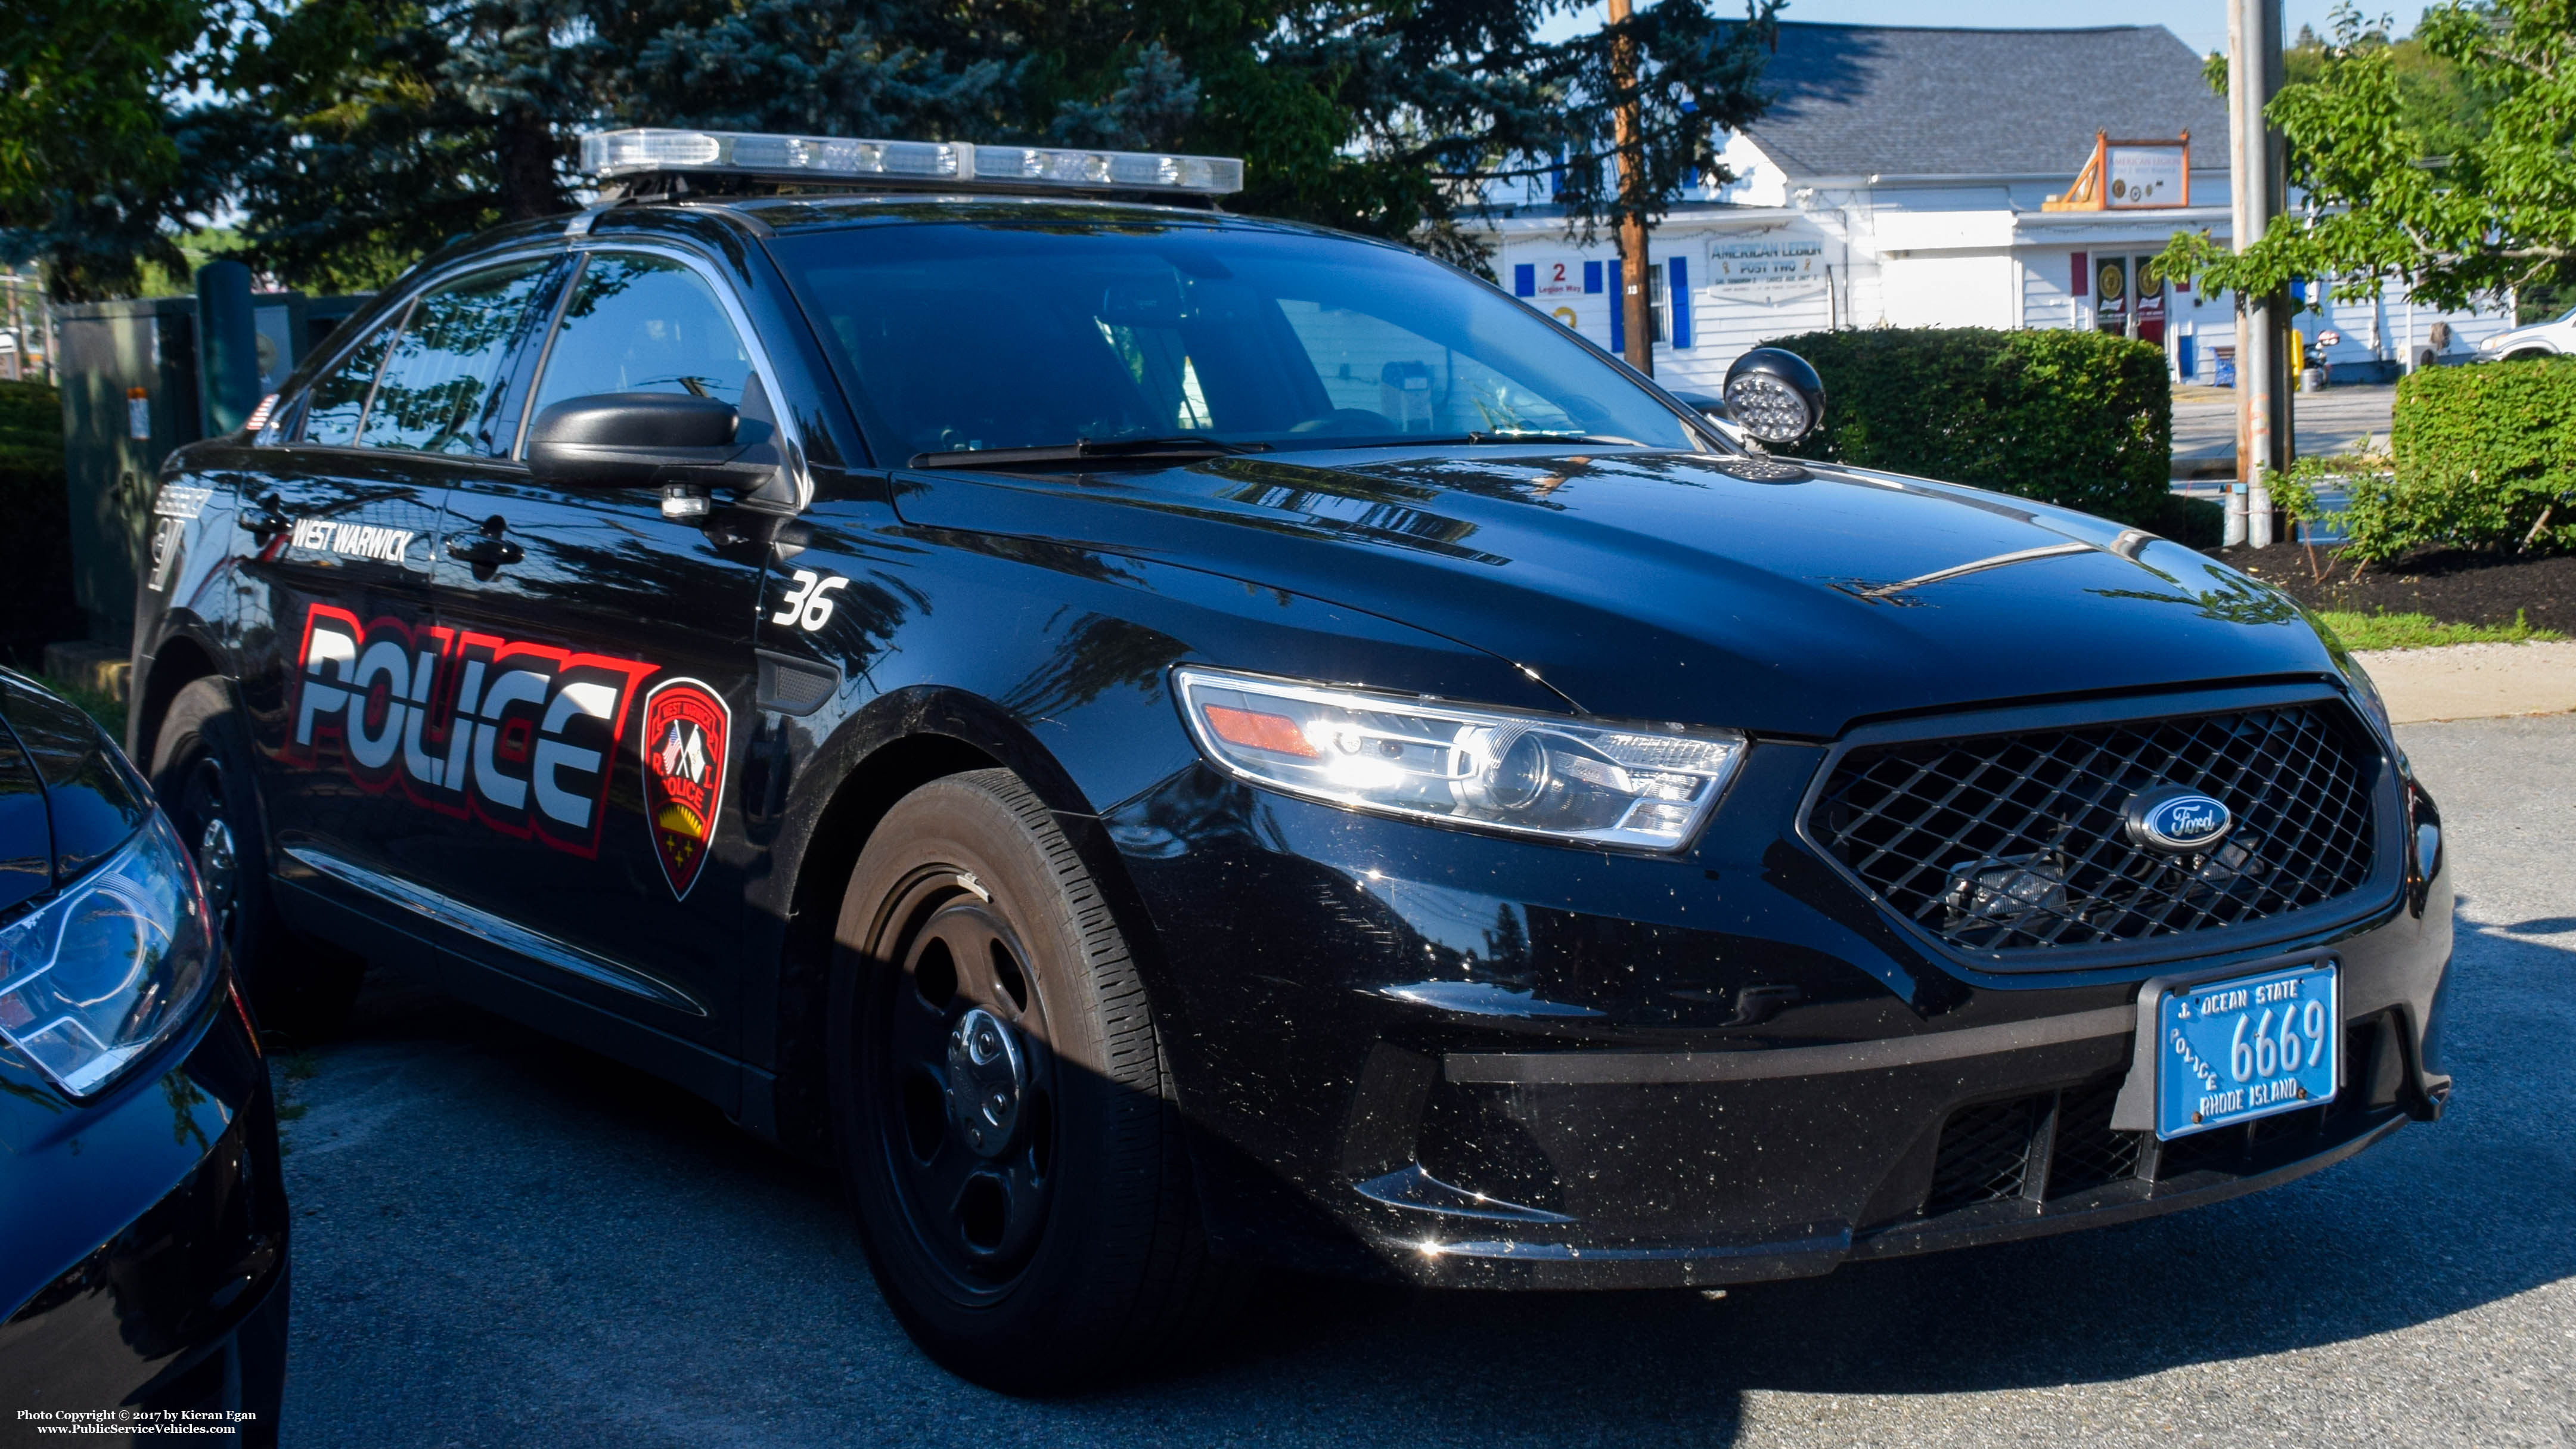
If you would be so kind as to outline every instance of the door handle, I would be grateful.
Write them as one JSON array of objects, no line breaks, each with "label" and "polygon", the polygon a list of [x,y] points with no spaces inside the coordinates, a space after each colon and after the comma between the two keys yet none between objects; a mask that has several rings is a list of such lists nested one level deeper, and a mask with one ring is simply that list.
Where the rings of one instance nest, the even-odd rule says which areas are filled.
[{"label": "door handle", "polygon": [[444,542],[449,556],[480,569],[487,569],[520,563],[525,556],[521,547],[502,536],[505,525],[502,519],[496,516],[484,522],[479,531],[452,534]]},{"label": "door handle", "polygon": [[250,511],[243,515],[240,521],[243,527],[256,538],[264,541],[273,535],[285,532],[291,527],[291,522],[284,516],[280,499],[273,493],[267,497],[256,501]]}]

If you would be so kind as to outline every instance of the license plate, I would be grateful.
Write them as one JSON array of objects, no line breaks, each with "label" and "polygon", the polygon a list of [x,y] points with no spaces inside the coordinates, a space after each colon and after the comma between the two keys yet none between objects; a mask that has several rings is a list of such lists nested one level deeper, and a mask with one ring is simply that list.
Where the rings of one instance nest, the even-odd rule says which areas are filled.
[{"label": "license plate", "polygon": [[2340,1016],[2336,964],[2330,960],[2164,991],[2158,1002],[2157,1134],[2170,1139],[2327,1102],[2334,1096],[2338,1077]]}]

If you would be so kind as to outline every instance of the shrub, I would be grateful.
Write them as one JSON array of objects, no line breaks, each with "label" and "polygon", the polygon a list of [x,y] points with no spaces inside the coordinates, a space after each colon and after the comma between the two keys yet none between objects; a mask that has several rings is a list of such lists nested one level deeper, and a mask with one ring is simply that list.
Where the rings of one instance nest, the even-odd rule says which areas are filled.
[{"label": "shrub", "polygon": [[2385,560],[2422,545],[2576,548],[2576,358],[2551,358],[2419,371],[2400,380],[2392,428],[2393,477],[2356,482],[2346,517],[2352,552],[2365,560]]},{"label": "shrub", "polygon": [[1768,343],[1799,353],[1817,368],[1829,395],[1824,427],[1793,451],[1807,457],[1945,479],[2059,504],[2152,529],[2184,517],[2170,503],[2170,387],[2163,353],[2151,344],[2091,332],[1881,328],[1796,335]]},{"label": "shrub", "polygon": [[81,636],[85,626],[72,594],[69,512],[59,396],[54,388],[35,382],[0,382],[0,515],[10,519],[10,528],[0,535],[0,579],[6,579],[10,603],[0,609],[0,660],[33,670],[45,643]]}]

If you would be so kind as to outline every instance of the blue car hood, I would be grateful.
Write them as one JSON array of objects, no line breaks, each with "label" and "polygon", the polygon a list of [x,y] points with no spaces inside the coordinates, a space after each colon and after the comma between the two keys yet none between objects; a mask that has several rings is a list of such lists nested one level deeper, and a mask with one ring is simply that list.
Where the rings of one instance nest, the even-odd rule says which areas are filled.
[{"label": "blue car hood", "polygon": [[1626,450],[1570,455],[1562,447],[1425,455],[1356,450],[1236,457],[1159,471],[1021,475],[944,472],[899,474],[897,508],[910,525],[1040,537],[1191,566],[1378,614],[1488,650],[1528,669],[1586,713],[1829,738],[1864,717],[2054,696],[2287,676],[2336,677],[2330,649],[2288,596],[2186,548],[2099,519],[1979,490],[1857,470]]}]

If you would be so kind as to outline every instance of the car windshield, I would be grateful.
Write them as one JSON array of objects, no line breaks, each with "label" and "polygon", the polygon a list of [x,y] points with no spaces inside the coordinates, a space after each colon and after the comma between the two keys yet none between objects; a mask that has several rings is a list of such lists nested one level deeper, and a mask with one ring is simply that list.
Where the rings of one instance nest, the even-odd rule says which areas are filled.
[{"label": "car windshield", "polygon": [[1398,247],[1292,231],[1198,223],[1063,226],[1020,221],[988,224],[910,223],[783,236],[772,245],[839,363],[875,443],[894,461],[925,454],[1168,440],[1175,449],[1341,447],[1437,440],[1474,443],[1562,437],[1683,449],[1703,446],[1682,420],[1611,361],[1554,323],[1489,287]]}]

